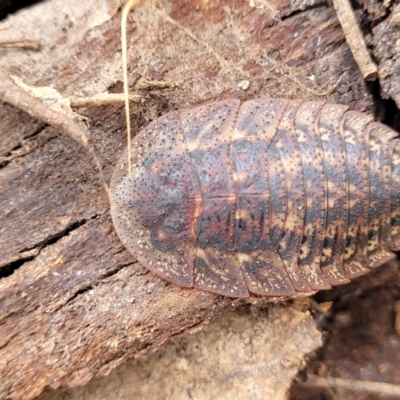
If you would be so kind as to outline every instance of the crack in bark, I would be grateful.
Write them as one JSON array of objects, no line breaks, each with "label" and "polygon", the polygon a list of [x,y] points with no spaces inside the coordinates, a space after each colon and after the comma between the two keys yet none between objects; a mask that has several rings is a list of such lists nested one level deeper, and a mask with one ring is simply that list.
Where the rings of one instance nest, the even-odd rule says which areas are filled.
[{"label": "crack in bark", "polygon": [[293,17],[297,16],[297,15],[307,11],[323,8],[324,9],[329,7],[327,2],[322,2],[317,4],[305,6],[304,8],[295,10],[286,15],[281,16],[279,20],[284,21]]},{"label": "crack in bark", "polygon": [[95,288],[103,284],[103,280],[117,274],[123,269],[132,265],[136,262],[130,262],[125,264],[120,265],[109,271],[97,277],[96,278],[96,282],[91,283],[86,286],[81,288],[74,293],[64,302],[57,307],[52,310],[53,314],[57,312],[64,307],[71,303],[77,298]]},{"label": "crack in bark", "polygon": [[[9,277],[10,276],[27,262],[31,261],[38,256],[39,256],[42,250],[47,247],[57,243],[59,241],[64,237],[68,236],[70,233],[84,225],[90,221],[96,219],[103,214],[94,214],[93,216],[76,221],[69,225],[59,232],[49,237],[29,248],[23,250],[20,258],[12,261],[0,268],[0,279]],[[36,248],[37,252],[34,254],[30,254],[25,257],[23,253],[32,253]]]},{"label": "crack in bark", "polygon": [[31,255],[27,257],[21,256],[22,257],[5,265],[0,269],[0,279],[9,277],[10,276],[24,264],[27,262],[31,261],[36,257],[35,255]]},{"label": "crack in bark", "polygon": [[[22,158],[30,154],[35,150],[43,147],[52,140],[60,136],[54,135],[49,136],[46,140],[38,141],[35,143],[31,140],[37,137],[49,127],[49,125],[43,125],[34,132],[26,137],[20,142],[15,145],[12,149],[0,157],[0,170],[8,166],[12,161],[17,159]],[[37,144],[33,146],[32,144]]]},{"label": "crack in bark", "polygon": [[18,143],[6,153],[5,152],[4,156],[10,156],[12,152],[21,148],[29,141],[37,136],[46,129],[49,125],[45,124],[40,124],[36,130],[29,134],[23,137],[21,141]]}]

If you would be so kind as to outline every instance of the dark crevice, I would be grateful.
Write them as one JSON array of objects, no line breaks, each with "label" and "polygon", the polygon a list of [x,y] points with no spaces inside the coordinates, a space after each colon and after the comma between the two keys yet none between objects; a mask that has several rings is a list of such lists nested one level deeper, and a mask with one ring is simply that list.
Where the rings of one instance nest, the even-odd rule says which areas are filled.
[{"label": "dark crevice", "polygon": [[22,141],[16,144],[11,150],[6,153],[5,152],[5,156],[11,156],[13,151],[19,150],[20,149],[30,140],[34,138],[44,131],[48,126],[49,125],[41,125],[35,131],[28,135],[24,137],[23,137]]},{"label": "dark crevice", "polygon": [[317,4],[305,6],[304,8],[295,10],[286,15],[282,16],[279,20],[284,21],[290,18],[292,18],[304,12],[311,10],[323,8],[327,8],[328,6],[327,2],[322,2]]},{"label": "dark crevice", "polygon": [[11,335],[5,343],[1,346],[0,347],[0,351],[1,351],[8,346],[11,342],[17,335],[18,334],[14,334],[12,335]]},{"label": "dark crevice", "polygon": [[389,6],[385,6],[382,1],[381,8],[385,8],[385,12],[380,16],[376,15],[376,12],[381,13],[381,10],[377,10],[369,7],[374,3],[363,2],[359,0],[352,0],[350,1],[353,11],[354,9],[357,22],[365,37],[367,34],[372,33],[372,29],[389,18],[391,14]]},{"label": "dark crevice", "polygon": [[[76,222],[66,227],[65,229],[51,237],[46,239],[43,241],[38,243],[34,246],[30,248],[22,250],[25,252],[29,251],[35,248],[39,248],[39,254],[42,249],[46,247],[54,244],[64,237],[69,235],[73,231],[79,228],[85,224],[89,221],[96,218],[97,214],[88,219],[83,219]],[[31,255],[12,262],[6,265],[0,269],[0,279],[9,277],[16,271],[24,264],[34,259],[38,255]]]},{"label": "dark crevice", "polygon": [[26,262],[28,262],[34,259],[36,257],[33,255],[31,256],[19,259],[10,263],[6,265],[0,269],[0,279],[5,278],[10,276],[17,270]]},{"label": "dark crevice", "polygon": [[[136,264],[136,261],[133,261],[131,262],[117,266],[116,268],[111,270],[100,276],[100,279],[106,279],[114,275],[115,275],[123,269],[132,265]],[[118,254],[117,252],[116,254]]]},{"label": "dark crevice", "polygon": [[373,99],[374,109],[374,115],[376,120],[381,122],[398,132],[400,131],[400,111],[397,106],[394,100],[390,99],[386,99],[382,98],[381,93],[381,87],[378,80],[375,81],[368,84],[368,88],[371,94]]},{"label": "dark crevice", "polygon": [[22,154],[18,155],[12,153],[22,149],[26,145],[33,139],[45,130],[49,125],[43,125],[36,130],[36,131],[29,135],[25,137],[22,141],[17,144],[9,151],[0,157],[0,169],[7,167],[13,160],[24,157],[28,155],[39,148],[43,147],[52,140],[59,136],[52,136],[48,137],[45,141],[38,142],[38,146],[34,147],[28,151]]},{"label": "dark crevice", "polygon": [[65,229],[40,243],[39,244],[40,247],[44,248],[54,244],[64,237],[64,236],[68,236],[71,232],[79,228],[84,225],[89,221],[96,218],[97,216],[96,214],[88,219],[85,219],[79,220],[66,227]]},{"label": "dark crevice", "polygon": [[[374,28],[392,16],[388,6],[384,6],[383,1],[381,7],[385,9],[385,13],[381,16],[377,15],[382,11],[369,6],[373,6],[373,2],[364,2],[357,0],[352,0],[350,1],[357,24],[362,33],[363,38],[372,59],[378,68],[379,69],[381,62],[375,55],[374,46]],[[381,89],[378,78],[373,82],[366,82],[368,90],[372,93],[375,109],[375,118],[396,130],[398,130],[399,124],[399,115],[398,110],[393,101],[389,99],[383,99],[381,96]],[[395,111],[397,122],[389,115],[393,105],[395,106]],[[366,39],[371,36],[371,39]],[[383,112],[385,115],[381,116]]]},{"label": "dark crevice", "polygon": [[44,129],[49,125],[42,125],[36,130],[32,133],[24,137],[23,137],[22,141],[18,143],[6,153],[5,154],[4,156],[11,156],[13,151],[19,150],[20,149],[30,140],[34,138],[44,131]]},{"label": "dark crevice", "polygon": [[39,3],[43,1],[44,0],[1,0],[0,3],[0,21],[4,19],[10,14],[12,14],[22,9]]},{"label": "dark crevice", "polygon": [[91,284],[84,287],[83,287],[76,292],[64,303],[59,306],[53,310],[52,311],[52,312],[56,312],[58,311],[66,305],[72,302],[78,297],[84,294],[102,284],[102,280],[106,279],[118,273],[123,269],[136,263],[134,262],[130,262],[130,263],[119,265],[119,266],[96,278],[97,282]]},{"label": "dark crevice", "polygon": [[204,326],[204,321],[199,321],[201,322],[196,322],[191,325],[183,327],[176,332],[172,333],[168,338],[168,340],[171,339],[178,338],[180,337],[188,331],[196,330],[198,328],[202,328],[200,327]]},{"label": "dark crevice", "polygon": [[379,18],[375,18],[371,23],[371,27],[374,28],[388,20],[390,21],[390,19],[392,15],[392,13],[389,8],[386,10],[386,14]]},{"label": "dark crevice", "polygon": [[33,138],[37,136],[47,128],[51,125],[49,125],[44,123],[41,123],[36,130],[29,134],[24,137],[24,140],[28,140]]},{"label": "dark crevice", "polygon": [[0,157],[0,169],[7,167],[8,165],[14,158],[10,158],[10,156],[4,156]]}]

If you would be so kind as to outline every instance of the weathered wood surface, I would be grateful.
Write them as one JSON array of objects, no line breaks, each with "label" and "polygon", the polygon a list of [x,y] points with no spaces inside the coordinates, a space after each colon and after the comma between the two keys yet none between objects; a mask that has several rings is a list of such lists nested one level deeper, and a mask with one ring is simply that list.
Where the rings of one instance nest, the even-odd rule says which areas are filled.
[{"label": "weathered wood surface", "polygon": [[373,47],[373,54],[379,66],[379,78],[381,89],[382,97],[388,99],[390,98],[394,100],[398,108],[400,108],[400,53],[399,49],[400,29],[400,5],[397,1],[392,3],[383,3],[373,0],[362,2],[367,18],[372,26],[371,44]]},{"label": "weathered wood surface", "polygon": [[293,379],[304,364],[307,354],[322,343],[322,333],[314,327],[315,321],[308,310],[308,298],[296,301],[291,307],[282,303],[264,307],[245,306],[216,318],[200,331],[167,343],[151,355],[127,361],[116,368],[108,375],[95,378],[82,387],[62,388],[55,390],[46,390],[35,400],[42,400],[163,399],[186,400],[232,399],[239,400],[258,399],[288,400],[287,393]]},{"label": "weathered wood surface", "polygon": [[[244,303],[193,290],[185,290],[166,283],[148,272],[123,248],[115,233],[110,219],[108,201],[93,163],[83,148],[70,139],[7,104],[0,106],[0,303],[0,398],[29,399],[40,393],[45,386],[76,385],[86,383],[93,375],[107,373],[129,356],[147,354],[168,339],[199,327],[203,322],[224,311]],[[256,8],[243,1],[188,2],[181,0],[157,5],[148,1],[134,12],[130,28],[130,80],[144,101],[132,105],[134,128],[139,128],[162,113],[208,100],[230,97],[248,98],[259,96],[317,98],[343,103],[361,111],[371,111],[374,106],[345,42],[333,9],[317,0],[258,2],[264,8]],[[94,19],[76,2],[70,2],[66,11],[54,0],[44,3],[45,11],[28,10],[11,20],[14,28],[41,40],[41,51],[0,50],[0,69],[20,78],[29,85],[54,87],[66,97],[74,95],[92,95],[110,88],[120,92],[120,57],[118,1],[108,1],[109,8]],[[91,140],[102,163],[105,176],[109,179],[114,164],[125,143],[122,107],[109,106],[79,111],[88,116],[92,135]],[[176,83],[176,88],[163,89],[145,82],[143,78]],[[38,26],[35,18],[57,21]],[[263,304],[269,300],[251,299],[253,303]]]},{"label": "weathered wood surface", "polygon": [[[399,293],[400,283],[399,264],[396,260],[349,284],[330,291],[318,293],[314,298],[321,304],[331,304],[327,319],[322,318],[325,334],[324,346],[317,352],[311,356],[297,383],[292,386],[289,400],[312,399],[357,399],[370,400],[399,398],[400,372],[400,354],[398,350],[400,343]],[[333,378],[341,378],[351,386],[330,385],[329,381]],[[313,384],[311,375],[321,377],[319,384]],[[303,377],[307,377],[307,383],[303,385]],[[389,386],[384,388],[380,387],[381,383]]]}]

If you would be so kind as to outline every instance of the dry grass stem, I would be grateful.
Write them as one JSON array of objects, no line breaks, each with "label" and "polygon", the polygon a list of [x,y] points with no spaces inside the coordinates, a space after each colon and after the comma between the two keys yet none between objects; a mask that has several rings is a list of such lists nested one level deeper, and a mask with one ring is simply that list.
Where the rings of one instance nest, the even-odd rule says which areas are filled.
[{"label": "dry grass stem", "polygon": [[400,386],[398,385],[380,382],[375,382],[355,380],[350,380],[339,378],[326,377],[322,377],[314,375],[307,375],[307,381],[298,383],[303,386],[318,387],[327,388],[344,389],[352,391],[364,391],[381,395],[396,396],[400,397]]},{"label": "dry grass stem", "polygon": [[93,159],[99,172],[101,181],[108,196],[109,194],[109,189],[102,171],[102,167],[98,158],[88,140],[89,134],[89,130],[83,122],[72,118],[66,113],[54,109],[45,104],[41,99],[30,94],[6,76],[0,73],[0,100],[8,103],[19,109],[24,111],[33,117],[42,121],[50,125],[62,133],[70,137],[86,149]]},{"label": "dry grass stem", "polygon": [[41,45],[40,41],[27,39],[23,37],[20,37],[16,38],[12,38],[4,39],[0,38],[0,48],[21,48],[29,50],[39,50]]}]

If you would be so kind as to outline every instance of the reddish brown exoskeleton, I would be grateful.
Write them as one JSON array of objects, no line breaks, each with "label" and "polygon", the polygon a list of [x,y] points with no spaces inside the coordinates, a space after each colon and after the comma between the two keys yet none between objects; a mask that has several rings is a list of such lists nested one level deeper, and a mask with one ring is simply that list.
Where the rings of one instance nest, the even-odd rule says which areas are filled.
[{"label": "reddish brown exoskeleton", "polygon": [[167,114],[147,126],[132,140],[132,173],[127,173],[127,155],[123,155],[116,167],[111,184],[111,211],[115,227],[123,243],[141,263],[158,275],[174,283],[234,297],[246,297],[251,293],[270,296],[288,296],[298,292],[310,292],[345,283],[381,265],[395,256],[388,250],[400,249],[400,145],[395,132],[364,114],[350,110],[345,106],[314,101],[267,99],[245,101],[230,99]]},{"label": "reddish brown exoskeleton", "polygon": [[[128,149],[117,164],[110,187],[111,213],[116,230],[122,242],[143,265],[166,280],[187,287],[192,287],[232,297],[247,297],[251,293],[268,296],[290,296],[298,292],[307,293],[345,283],[381,265],[394,257],[390,250],[400,250],[400,143],[395,132],[364,114],[349,110],[346,106],[313,101],[274,99],[261,99],[242,102],[236,99],[228,99],[164,115],[141,131],[131,143],[128,124]],[[125,38],[126,15],[136,0],[130,0],[124,10],[122,38]],[[123,45],[125,93],[127,94],[126,45]]]}]

